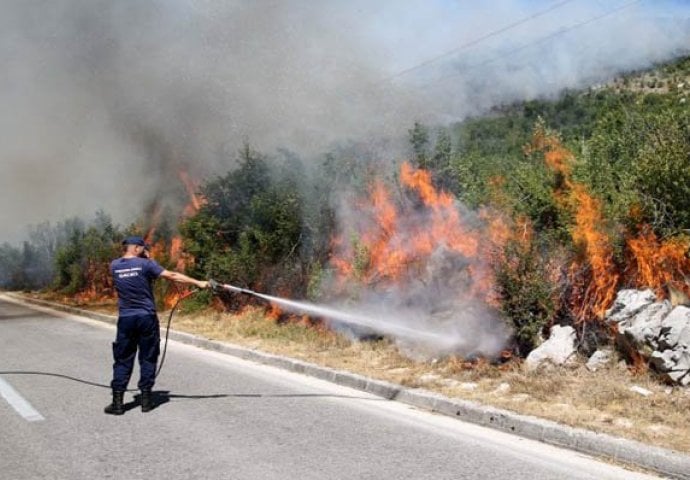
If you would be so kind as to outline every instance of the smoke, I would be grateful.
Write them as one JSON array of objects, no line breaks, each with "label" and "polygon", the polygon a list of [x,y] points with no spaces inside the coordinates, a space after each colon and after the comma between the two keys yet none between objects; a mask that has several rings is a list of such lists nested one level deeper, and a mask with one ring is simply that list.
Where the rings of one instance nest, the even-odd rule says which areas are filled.
[{"label": "smoke", "polygon": [[[403,351],[412,357],[425,358],[439,355],[456,354],[468,358],[479,356],[496,358],[509,339],[510,332],[498,309],[492,306],[498,302],[491,262],[500,258],[500,251],[512,233],[508,221],[487,210],[479,214],[468,209],[450,195],[435,189],[428,173],[403,164],[400,173],[400,181],[388,186],[377,180],[370,186],[368,199],[343,197],[338,208],[338,236],[334,241],[332,263],[334,274],[322,287],[337,309],[370,319],[368,323],[336,322],[335,327],[355,337],[364,337],[382,333],[394,338]],[[387,325],[397,325],[416,335],[393,331]]]},{"label": "smoke", "polygon": [[341,141],[402,137],[413,121],[440,122],[458,120],[504,102],[558,94],[563,88],[583,86],[609,78],[618,71],[644,67],[681,53],[688,45],[687,20],[687,4],[668,0],[646,7],[641,3],[538,44],[538,40],[614,7],[610,2],[586,1],[568,3],[553,12],[404,75],[395,74],[544,8],[540,1],[512,0],[492,2],[360,0],[327,2],[310,1],[144,0],[51,0],[37,1],[7,0],[0,7],[0,102],[0,222],[3,240],[19,240],[25,224],[90,214],[100,207],[112,212],[115,221],[129,223],[154,200],[175,196],[178,169],[183,168],[200,177],[231,169],[232,154],[245,139],[264,151],[283,146],[311,156]]},{"label": "smoke", "polygon": [[427,266],[427,279],[421,279],[412,285],[400,285],[383,289],[375,287],[365,293],[355,302],[351,301],[336,303],[334,311],[347,313],[368,321],[357,323],[335,316],[323,315],[333,320],[331,327],[357,338],[364,338],[378,334],[385,335],[394,340],[403,353],[413,358],[424,359],[449,355],[457,355],[467,358],[481,357],[495,359],[507,345],[511,335],[510,329],[498,310],[456,288],[458,277],[463,277],[463,288],[471,288],[467,276],[468,262],[456,254],[450,254],[441,247],[438,251],[449,260],[448,266],[461,267],[452,271],[449,277],[442,277],[441,270],[433,266]]}]

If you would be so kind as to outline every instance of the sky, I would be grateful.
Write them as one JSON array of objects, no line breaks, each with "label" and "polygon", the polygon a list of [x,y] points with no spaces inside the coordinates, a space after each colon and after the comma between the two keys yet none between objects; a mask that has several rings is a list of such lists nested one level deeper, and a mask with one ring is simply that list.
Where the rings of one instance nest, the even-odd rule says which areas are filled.
[{"label": "sky", "polygon": [[72,215],[89,216],[102,207],[121,223],[131,223],[148,200],[169,195],[181,167],[201,177],[232,168],[231,155],[246,139],[266,153],[284,147],[309,157],[342,142],[403,136],[414,120],[443,125],[515,100],[554,97],[565,88],[580,88],[609,79],[621,71],[643,68],[688,52],[690,0],[543,0],[462,1],[442,0],[319,1],[315,0],[36,0],[5,0],[0,5],[0,103],[0,241],[19,242],[26,234],[28,225],[48,220],[54,223]]}]

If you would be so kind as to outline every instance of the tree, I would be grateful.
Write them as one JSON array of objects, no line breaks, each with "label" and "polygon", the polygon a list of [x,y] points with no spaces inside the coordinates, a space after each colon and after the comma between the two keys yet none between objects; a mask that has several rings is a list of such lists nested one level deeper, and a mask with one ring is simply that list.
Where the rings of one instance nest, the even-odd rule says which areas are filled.
[{"label": "tree", "polygon": [[[272,170],[264,156],[245,145],[239,153],[239,167],[224,176],[207,182],[201,188],[206,203],[197,214],[186,221],[181,227],[186,249],[195,259],[190,271],[194,275],[216,277],[245,286],[277,288],[281,286],[292,289],[304,287],[303,283],[295,282],[291,275],[295,273],[294,266],[300,262],[298,256],[303,239],[303,224],[302,219],[303,201],[300,184],[305,176],[300,162],[290,155],[283,157],[283,168]],[[280,268],[280,274],[275,273]]]},{"label": "tree", "polygon": [[429,132],[428,128],[418,122],[415,122],[413,128],[408,131],[409,135],[409,140],[412,147],[414,161],[417,167],[424,169],[428,168],[428,160],[429,154],[428,150],[429,146]]},{"label": "tree", "polygon": [[436,139],[433,156],[432,154],[430,165],[435,183],[438,187],[445,191],[457,191],[457,178],[453,175],[452,162],[452,141],[448,129],[442,128],[438,131]]}]

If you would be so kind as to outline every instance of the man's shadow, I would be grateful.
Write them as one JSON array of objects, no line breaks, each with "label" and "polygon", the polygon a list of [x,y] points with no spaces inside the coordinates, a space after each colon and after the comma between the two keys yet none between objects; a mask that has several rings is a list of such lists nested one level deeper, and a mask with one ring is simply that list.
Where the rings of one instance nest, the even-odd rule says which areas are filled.
[{"label": "man's shadow", "polygon": [[[375,401],[384,401],[387,399],[376,397],[364,397],[344,395],[322,394],[273,394],[251,393],[238,393],[230,394],[220,393],[216,394],[194,395],[176,394],[166,390],[152,390],[153,410],[175,399],[190,400],[217,399],[222,398],[322,398],[339,398]],[[124,404],[125,412],[138,407],[141,405],[141,393],[134,395],[133,401]]]}]

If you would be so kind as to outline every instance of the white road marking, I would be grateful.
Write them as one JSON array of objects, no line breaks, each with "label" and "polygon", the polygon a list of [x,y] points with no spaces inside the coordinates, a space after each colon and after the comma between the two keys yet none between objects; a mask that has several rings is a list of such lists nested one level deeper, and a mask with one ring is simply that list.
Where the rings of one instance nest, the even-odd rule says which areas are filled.
[{"label": "white road marking", "polygon": [[22,417],[31,422],[44,420],[44,417],[6,381],[0,377],[0,394]]}]

